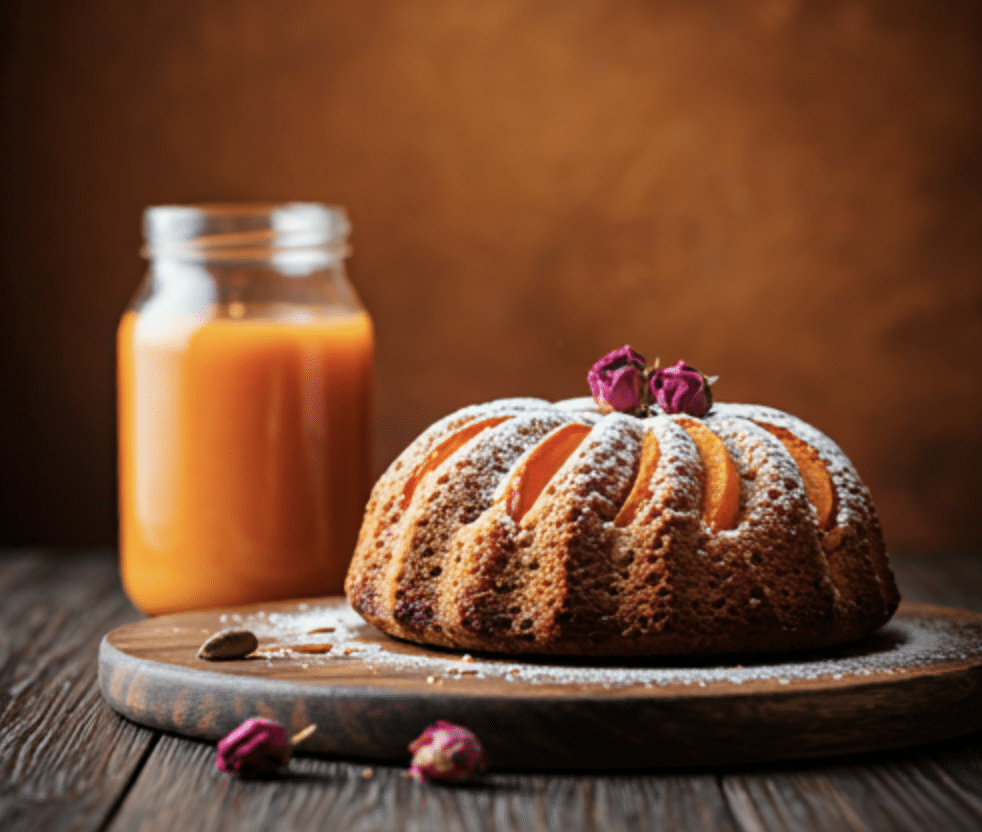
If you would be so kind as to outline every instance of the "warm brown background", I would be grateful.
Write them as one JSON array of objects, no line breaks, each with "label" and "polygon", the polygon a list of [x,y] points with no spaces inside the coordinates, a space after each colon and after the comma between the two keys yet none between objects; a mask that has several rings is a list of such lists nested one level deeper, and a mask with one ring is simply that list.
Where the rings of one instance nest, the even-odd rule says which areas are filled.
[{"label": "warm brown background", "polygon": [[750,2],[377,0],[373,2],[144,0],[132,3],[7,0],[2,7],[2,230],[0,256],[0,542],[100,543],[115,535],[113,329],[143,270],[138,256],[140,211],[146,204],[227,199],[313,199],[345,204],[355,224],[352,278],[377,322],[382,463],[389,461],[424,425],[461,404],[515,394],[561,397],[586,393],[585,370],[597,356],[628,341],[650,358],[684,359],[720,379],[717,398],[766,403],[798,413],[838,439],[872,489],[891,548],[978,545],[982,414],[982,11],[970,1]]}]

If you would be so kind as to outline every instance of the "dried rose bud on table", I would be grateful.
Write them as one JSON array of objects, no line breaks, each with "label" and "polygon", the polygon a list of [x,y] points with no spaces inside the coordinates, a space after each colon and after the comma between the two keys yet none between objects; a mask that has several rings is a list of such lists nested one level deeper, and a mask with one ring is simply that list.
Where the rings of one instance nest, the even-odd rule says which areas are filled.
[{"label": "dried rose bud on table", "polygon": [[222,739],[217,745],[217,766],[223,772],[246,778],[268,777],[277,773],[288,761],[292,753],[292,748],[317,729],[312,725],[290,738],[284,725],[274,720],[257,716],[248,719]]},{"label": "dried rose bud on table", "polygon": [[486,770],[487,763],[481,743],[473,733],[467,729],[440,719],[424,731],[408,748],[414,757],[407,775],[413,778],[457,782],[469,779],[475,774]]}]

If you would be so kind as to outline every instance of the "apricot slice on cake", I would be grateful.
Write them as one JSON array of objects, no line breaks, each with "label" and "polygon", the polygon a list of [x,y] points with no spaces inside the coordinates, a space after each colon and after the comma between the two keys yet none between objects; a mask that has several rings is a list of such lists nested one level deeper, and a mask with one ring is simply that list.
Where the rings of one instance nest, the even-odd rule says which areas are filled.
[{"label": "apricot slice on cake", "polygon": [[735,528],[740,506],[740,480],[739,473],[722,440],[704,425],[689,419],[678,419],[678,424],[685,429],[696,446],[705,475],[702,508],[703,519],[713,532]]},{"label": "apricot slice on cake", "polygon": [[652,431],[648,431],[644,437],[638,471],[632,489],[614,520],[614,524],[617,528],[629,525],[633,520],[640,505],[652,497],[651,483],[660,455],[660,450],[656,437]]},{"label": "apricot slice on cake", "polygon": [[499,424],[511,417],[506,416],[479,420],[466,425],[442,441],[431,450],[424,461],[414,470],[404,486],[401,505],[402,510],[408,507],[417,486],[425,475],[439,466],[471,439],[483,431]]},{"label": "apricot slice on cake", "polygon": [[819,457],[816,450],[787,429],[766,423],[760,422],[758,424],[780,440],[789,452],[797,465],[803,481],[806,497],[817,511],[819,528],[824,531],[831,529],[838,513],[838,500],[831,478],[826,467]]},{"label": "apricot slice on cake", "polygon": [[589,426],[577,423],[571,423],[562,426],[548,434],[530,453],[517,468],[505,489],[504,498],[508,513],[517,524],[531,508],[539,495],[591,430]]}]

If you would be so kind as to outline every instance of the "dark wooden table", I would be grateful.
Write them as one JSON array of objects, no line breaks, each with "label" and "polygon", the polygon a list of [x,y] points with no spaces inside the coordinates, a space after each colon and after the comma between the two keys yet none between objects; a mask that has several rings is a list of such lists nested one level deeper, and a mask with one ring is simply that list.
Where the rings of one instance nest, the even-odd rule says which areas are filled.
[{"label": "dark wooden table", "polygon": [[[837,830],[982,831],[982,733],[886,754],[720,770],[602,773],[492,772],[476,785],[450,787],[405,779],[403,767],[296,756],[282,779],[246,782],[218,772],[213,745],[145,729],[118,716],[102,700],[95,675],[98,644],[107,630],[140,617],[121,592],[112,551],[9,550],[0,555],[0,830],[112,830],[346,830],[612,830]],[[895,557],[894,564],[904,598],[982,611],[982,553]]]}]

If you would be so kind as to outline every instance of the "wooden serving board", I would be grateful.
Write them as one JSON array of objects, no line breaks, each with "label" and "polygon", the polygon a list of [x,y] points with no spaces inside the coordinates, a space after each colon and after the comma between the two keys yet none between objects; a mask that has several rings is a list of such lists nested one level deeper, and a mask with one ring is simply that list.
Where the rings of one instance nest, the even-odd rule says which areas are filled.
[{"label": "wooden serving board", "polygon": [[[948,738],[982,728],[982,614],[922,604],[903,603],[895,617],[876,634],[847,647],[804,655],[694,661],[640,661],[576,662],[463,654],[426,648],[391,639],[364,622],[339,597],[158,617],[119,627],[102,639],[98,674],[104,697],[115,710],[138,723],[206,740],[216,740],[253,714],[274,717],[295,732],[313,722],[319,728],[299,751],[406,764],[408,743],[439,718],[467,726],[481,738],[493,766],[501,768],[618,768],[703,766],[815,757],[897,748]],[[243,660],[209,662],[195,657],[200,644],[212,633],[230,627],[251,629],[260,639],[258,652]]]}]

